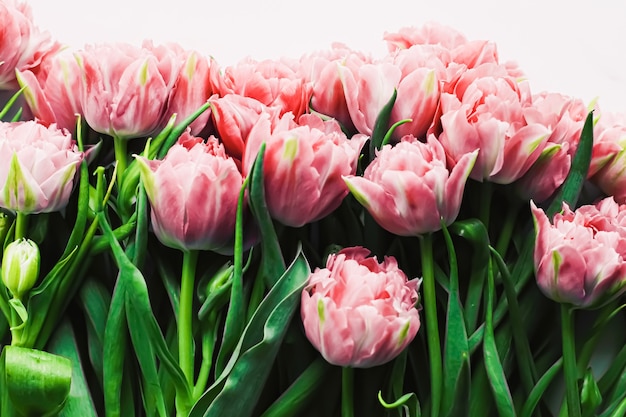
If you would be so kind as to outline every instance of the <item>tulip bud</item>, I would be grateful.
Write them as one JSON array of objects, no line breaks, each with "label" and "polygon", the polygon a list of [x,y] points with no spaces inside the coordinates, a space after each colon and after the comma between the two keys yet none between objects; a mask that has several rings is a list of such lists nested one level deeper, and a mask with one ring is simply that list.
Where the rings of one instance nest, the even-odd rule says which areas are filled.
[{"label": "tulip bud", "polygon": [[32,288],[37,280],[39,274],[40,254],[38,247],[35,242],[23,238],[10,243],[5,249],[2,261],[1,277],[4,284],[12,294],[14,298],[19,299]]}]

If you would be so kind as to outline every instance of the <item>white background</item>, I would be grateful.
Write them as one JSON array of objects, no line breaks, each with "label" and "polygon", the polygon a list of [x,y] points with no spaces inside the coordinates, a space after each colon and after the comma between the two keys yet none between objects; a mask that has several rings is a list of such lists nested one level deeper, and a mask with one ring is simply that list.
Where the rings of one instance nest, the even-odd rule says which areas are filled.
[{"label": "white background", "polygon": [[145,39],[152,39],[156,42],[178,42],[185,48],[198,50],[211,55],[222,65],[233,64],[248,55],[256,59],[277,58],[284,56],[295,58],[318,49],[327,49],[333,41],[342,42],[355,49],[382,55],[386,51],[382,36],[385,31],[395,32],[402,27],[434,21],[454,27],[471,39],[492,40],[497,44],[501,60],[515,60],[530,80],[532,92],[548,90],[580,98],[588,102],[599,96],[600,108],[606,111],[626,112],[626,5],[618,1],[544,0],[511,1],[507,0],[310,0],[173,0],[25,0],[31,5],[36,23],[40,28],[50,31],[54,38],[77,49],[87,43],[122,41],[138,44]]}]

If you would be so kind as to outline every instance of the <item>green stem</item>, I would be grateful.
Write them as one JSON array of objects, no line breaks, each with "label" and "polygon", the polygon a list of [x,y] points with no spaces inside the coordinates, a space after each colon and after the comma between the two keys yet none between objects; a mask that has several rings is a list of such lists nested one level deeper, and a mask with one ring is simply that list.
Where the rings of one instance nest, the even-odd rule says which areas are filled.
[{"label": "green stem", "polygon": [[127,140],[116,136],[113,137],[114,143],[114,148],[115,156],[117,163],[117,178],[118,190],[121,189],[121,184],[124,173],[128,165],[127,144]]},{"label": "green stem", "polygon": [[183,254],[183,261],[181,281],[181,287],[178,320],[179,363],[190,387],[193,387],[194,369],[193,338],[192,326],[193,310],[194,282],[198,255],[198,251],[185,251]]},{"label": "green stem", "polygon": [[519,212],[521,205],[516,203],[509,204],[509,209],[506,214],[506,218],[496,244],[496,249],[499,254],[504,258],[506,257],[506,253],[508,250],[513,231],[516,224],[517,216]]},{"label": "green stem", "polygon": [[493,184],[488,181],[486,181],[481,184],[481,200],[479,218],[484,225],[488,232],[489,231],[489,227],[490,211],[493,192]]},{"label": "green stem", "polygon": [[353,392],[354,378],[354,372],[353,368],[349,367],[342,367],[342,388],[341,417],[354,417],[354,396]]},{"label": "green stem", "polygon": [[28,223],[28,215],[24,213],[18,211],[16,214],[15,229],[15,240],[21,239],[26,237],[27,233]]},{"label": "green stem", "polygon": [[567,408],[569,417],[581,417],[581,405],[577,379],[577,369],[575,345],[574,328],[573,318],[574,310],[567,305],[561,303],[562,344],[563,356],[563,365],[566,389]]},{"label": "green stem", "polygon": [[420,237],[421,251],[422,271],[423,279],[422,283],[423,293],[423,301],[425,312],[427,339],[428,350],[429,354],[431,382],[431,417],[438,417],[441,403],[442,387],[442,366],[441,349],[437,311],[434,269],[432,234],[427,234]]},{"label": "green stem", "polygon": [[213,310],[209,315],[207,328],[204,332],[202,339],[202,360],[197,379],[193,389],[193,396],[192,398],[194,401],[199,398],[204,392],[208,382],[211,368],[217,329],[217,313]]}]

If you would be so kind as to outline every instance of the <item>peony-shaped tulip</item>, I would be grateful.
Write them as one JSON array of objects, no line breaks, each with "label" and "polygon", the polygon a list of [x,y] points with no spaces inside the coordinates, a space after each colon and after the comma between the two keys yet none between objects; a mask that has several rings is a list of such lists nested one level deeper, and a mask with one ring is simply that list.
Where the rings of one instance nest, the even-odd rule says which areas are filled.
[{"label": "peony-shaped tulip", "polygon": [[58,129],[55,125],[45,126],[34,121],[0,123],[0,207],[26,214],[57,211],[66,206],[72,190],[77,169],[83,158],[83,153],[79,151],[70,134],[65,130]]},{"label": "peony-shaped tulip", "polygon": [[20,86],[25,87],[24,94],[25,99],[34,117],[41,123],[47,125],[55,123],[57,127],[66,129],[71,132],[75,132],[77,120],[76,114],[82,114],[81,102],[83,86],[81,68],[72,53],[68,49],[58,53],[46,56],[42,61],[38,71],[26,70],[17,72],[17,78]]},{"label": "peony-shaped tulip", "polygon": [[419,312],[415,307],[418,297],[419,279],[409,280],[403,271],[399,269],[395,258],[387,256],[381,264],[373,257],[368,257],[369,251],[361,247],[352,247],[330,255],[325,268],[317,268],[311,275],[301,297],[301,316],[307,338],[329,363],[344,367],[367,368],[383,364],[390,361],[403,351],[414,338],[420,326]]},{"label": "peony-shaped tulip", "polygon": [[14,0],[3,0],[0,4],[0,50],[0,90],[11,90],[17,88],[16,71],[35,70],[40,64],[42,59],[48,54],[53,53],[60,48],[60,44],[53,41],[49,33],[40,30],[35,26],[30,5],[25,2]]},{"label": "peony-shaped tulip", "polygon": [[531,207],[535,225],[536,237],[534,252],[534,263],[537,283],[542,292],[548,297],[557,302],[570,304],[578,308],[594,308],[602,305],[623,293],[626,289],[626,205],[618,205],[611,196],[594,205],[583,206],[573,211],[564,203],[562,212],[555,215],[551,224],[545,213],[531,202]]},{"label": "peony-shaped tulip", "polygon": [[442,93],[441,98],[441,120],[442,132],[439,138],[443,145],[449,158],[454,162],[468,152],[481,149],[470,177],[480,181],[485,180],[501,184],[509,184],[523,176],[537,160],[546,146],[551,130],[540,123],[526,120],[524,116],[525,108],[530,106],[532,102],[528,82],[520,82],[512,77],[505,66],[492,63],[486,63],[465,72],[454,85],[454,93]]},{"label": "peony-shaped tulip", "polygon": [[218,251],[230,243],[234,235],[238,196],[243,183],[243,179],[233,159],[226,155],[223,147],[214,137],[210,137],[206,143],[186,132],[168,152],[163,160],[148,160],[142,157],[138,157],[142,180],[151,206],[151,218],[154,231],[157,237],[164,245],[185,251],[196,250],[211,250]]},{"label": "peony-shaped tulip", "polygon": [[[210,73],[213,69],[213,61],[196,51],[183,51],[181,57],[183,64],[169,98],[167,114],[177,114],[176,123],[181,122],[194,113],[213,95],[215,87],[212,85]],[[210,111],[205,111],[189,125],[192,135],[199,135],[205,127],[210,117]]]},{"label": "peony-shaped tulip", "polygon": [[244,156],[244,173],[247,174],[250,170],[262,143],[266,143],[263,171],[264,175],[265,196],[269,212],[272,217],[287,226],[298,227],[323,218],[339,207],[348,190],[341,176],[353,175],[356,171],[360,151],[368,137],[359,134],[348,139],[335,120],[324,121],[316,115],[309,114],[303,115],[296,124],[291,113],[285,114],[277,123],[272,123],[269,113],[264,113],[250,132]]},{"label": "peony-shaped tulip", "polygon": [[539,158],[524,175],[516,183],[516,188],[522,198],[529,199],[540,202],[549,198],[564,181],[570,170],[572,159],[577,149],[583,125],[588,112],[582,100],[568,97],[561,94],[544,92],[534,96],[532,106],[525,109],[525,119],[532,123],[540,123],[552,131]]},{"label": "peony-shaped tulip", "polygon": [[174,84],[178,77],[181,64],[179,59],[181,50],[173,45],[169,46],[155,47],[151,42],[144,42],[141,48],[123,43],[113,44],[89,45],[82,51],[76,52],[76,58],[83,70],[83,90],[81,96],[81,106],[87,124],[97,132],[120,138],[128,139],[149,135],[162,126],[167,104]]},{"label": "peony-shaped tulip", "polygon": [[252,98],[234,94],[228,94],[223,97],[212,96],[209,100],[211,107],[211,115],[213,124],[213,128],[217,131],[219,137],[229,155],[238,160],[242,160],[245,146],[250,132],[262,113],[274,113],[277,119],[279,114],[278,108],[269,108],[257,100]]},{"label": "peony-shaped tulip", "polygon": [[594,128],[594,142],[591,162],[588,174],[589,179],[605,193],[614,197],[617,202],[621,204],[626,203],[626,179],[624,172],[626,169],[626,114],[612,113],[601,113],[598,121]]},{"label": "peony-shaped tulip", "polygon": [[311,95],[311,85],[298,74],[296,63],[286,59],[274,61],[270,60],[258,61],[249,58],[239,62],[235,65],[226,67],[221,75],[216,71],[212,72],[213,84],[217,87],[219,95],[236,94],[256,99],[265,105],[271,107],[279,107],[281,115],[290,112],[297,117],[307,112]]},{"label": "peony-shaped tulip", "polygon": [[393,233],[402,236],[414,236],[439,230],[442,220],[447,224],[451,224],[458,215],[465,185],[477,157],[477,151],[463,155],[450,171],[446,164],[446,155],[441,144],[431,135],[425,144],[410,136],[405,136],[396,146],[386,145],[379,151],[362,176],[348,176],[344,178],[352,194],[368,211],[380,226]]}]

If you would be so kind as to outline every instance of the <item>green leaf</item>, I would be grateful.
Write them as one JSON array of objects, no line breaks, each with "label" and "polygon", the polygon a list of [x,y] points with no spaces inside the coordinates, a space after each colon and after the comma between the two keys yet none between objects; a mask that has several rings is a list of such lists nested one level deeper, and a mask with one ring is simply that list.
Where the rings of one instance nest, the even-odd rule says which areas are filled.
[{"label": "green leaf", "polygon": [[380,390],[378,394],[378,399],[380,403],[384,408],[391,409],[402,407],[405,417],[421,417],[421,410],[419,402],[415,393],[408,393],[403,395],[392,403],[388,403],[383,399]]},{"label": "green leaf", "polygon": [[556,376],[561,372],[563,363],[562,358],[559,358],[544,374],[536,383],[525,402],[520,413],[520,417],[532,417],[535,409],[543,397],[549,386]]},{"label": "green leaf", "polygon": [[584,375],[581,393],[581,397],[582,417],[590,417],[595,416],[598,408],[602,402],[602,396],[600,392],[596,381],[593,375],[591,368],[588,368]]},{"label": "green leaf", "polygon": [[470,375],[469,347],[464,315],[459,293],[458,272],[456,253],[451,237],[444,223],[442,227],[449,256],[450,271],[449,276],[449,288],[443,366],[443,393],[441,407],[442,416],[466,416],[468,412],[469,401]]},{"label": "green leaf", "polygon": [[3,353],[6,388],[13,407],[25,416],[49,416],[56,415],[64,405],[70,392],[72,373],[72,364],[68,358],[37,350],[14,346],[5,346]]},{"label": "green leaf", "polygon": [[77,344],[73,329],[68,321],[64,320],[57,328],[51,339],[49,346],[49,352],[68,358],[71,362],[72,366],[72,372],[70,392],[64,407],[58,416],[63,417],[72,417],[76,416],[85,417],[97,417],[97,413],[85,375],[82,365],[80,349]]},{"label": "green leaf", "polygon": [[266,145],[263,143],[260,148],[253,165],[250,176],[249,189],[249,193],[250,197],[249,202],[251,210],[260,228],[262,252],[261,269],[260,273],[268,287],[271,287],[276,281],[285,271],[285,264],[275,229],[266,204],[263,169]]},{"label": "green leaf", "polygon": [[394,89],[392,96],[381,110],[376,119],[370,140],[370,147],[369,151],[370,155],[370,160],[374,158],[376,150],[379,150],[382,146],[385,137],[388,131],[390,118],[397,96],[397,90]]},{"label": "green leaf", "polygon": [[192,409],[189,417],[231,416],[246,417],[250,416],[257,402],[265,381],[269,373],[291,319],[299,303],[301,294],[310,273],[309,265],[300,251],[294,261],[287,270],[271,289],[250,320],[225,370],[204,395],[196,403]]},{"label": "green leaf", "polygon": [[490,256],[489,249],[489,238],[487,230],[484,224],[479,219],[466,219],[468,220],[457,221],[450,225],[449,230],[456,235],[465,239],[471,244],[472,248],[471,269],[470,268],[469,282],[464,309],[464,316],[468,332],[473,332],[476,328],[482,303],[482,296],[487,274],[488,261]]},{"label": "green leaf", "polygon": [[567,203],[572,209],[575,207],[583,185],[587,177],[592,154],[593,144],[593,112],[589,112],[582,130],[580,139],[577,150],[572,161],[572,165],[568,175],[546,212],[548,217],[552,218],[554,214],[561,210],[563,202]]},{"label": "green leaf", "polygon": [[516,414],[511,394],[498,351],[494,334],[493,311],[495,287],[492,266],[490,260],[487,289],[485,328],[483,343],[483,354],[485,367],[492,391],[496,406],[501,417],[515,417]]},{"label": "green leaf", "polygon": [[306,407],[310,404],[314,397],[315,392],[321,388],[326,382],[327,378],[332,372],[334,367],[327,362],[320,356],[318,356],[274,403],[260,416],[263,417],[288,417],[302,414]]},{"label": "green leaf", "polygon": [[88,279],[81,288],[79,295],[81,307],[84,311],[84,315],[87,329],[87,344],[90,360],[99,382],[102,387],[103,381],[103,364],[104,360],[103,355],[105,331],[111,296],[104,286],[104,285],[94,279]]}]

